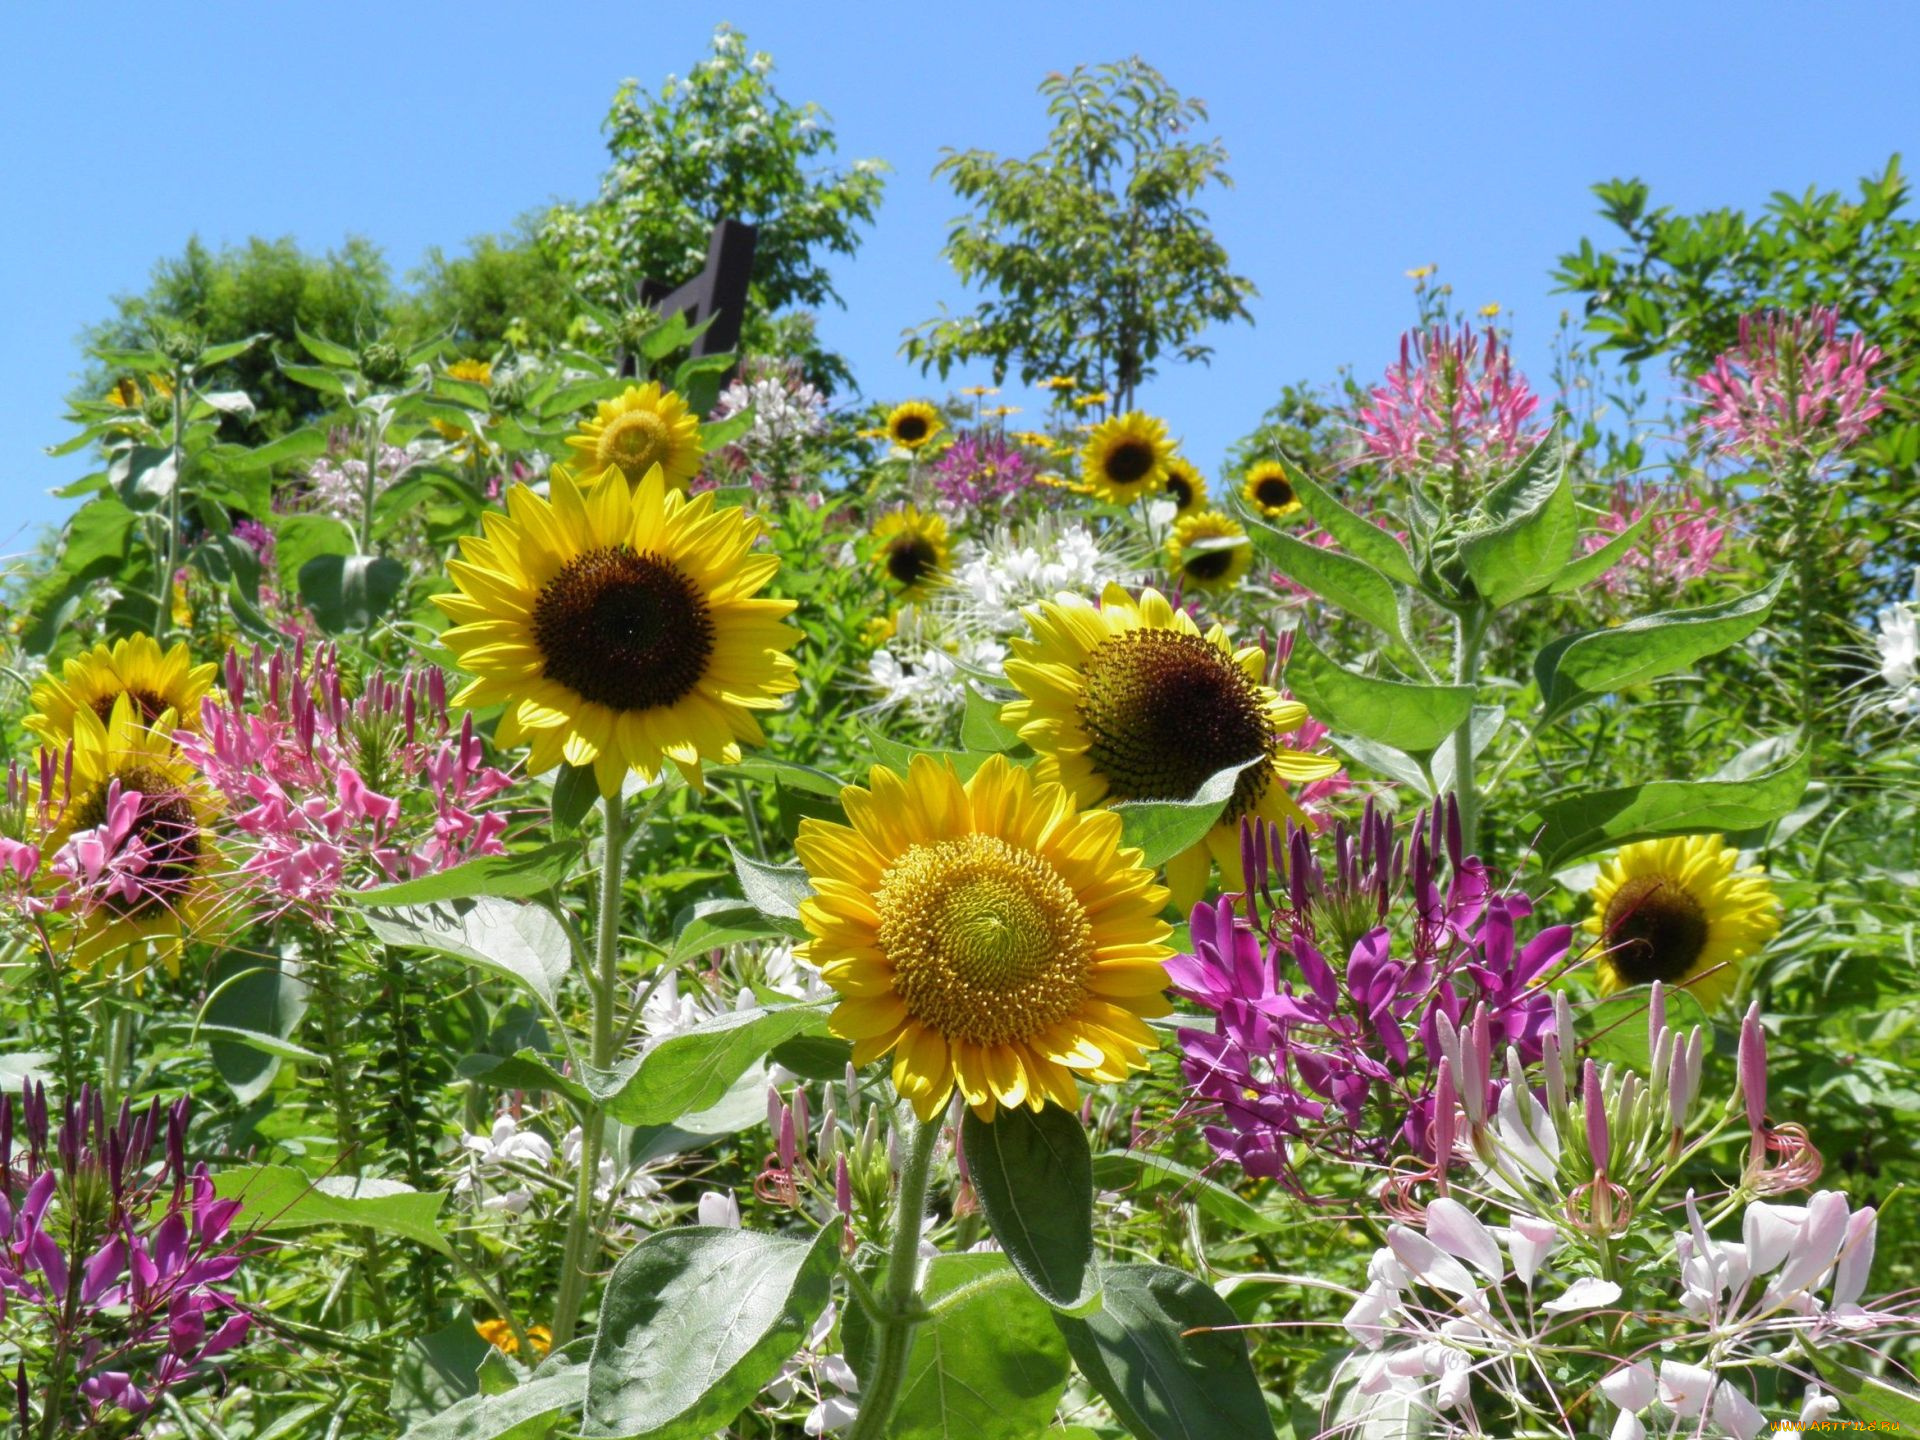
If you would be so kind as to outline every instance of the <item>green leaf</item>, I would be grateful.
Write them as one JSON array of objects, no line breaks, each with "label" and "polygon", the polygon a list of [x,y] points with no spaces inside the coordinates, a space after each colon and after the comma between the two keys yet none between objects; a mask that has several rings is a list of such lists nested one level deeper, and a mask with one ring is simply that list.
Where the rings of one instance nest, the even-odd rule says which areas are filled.
[{"label": "green leaf", "polygon": [[178,480],[178,469],[172,449],[135,446],[117,453],[108,464],[108,476],[123,503],[133,511],[151,511],[163,504],[172,492]]},{"label": "green leaf", "polygon": [[1444,743],[1469,715],[1475,691],[1469,686],[1419,684],[1364,676],[1333,662],[1303,632],[1298,632],[1286,675],[1288,686],[1313,715],[1335,729],[1415,754],[1430,753]]},{"label": "green leaf", "polygon": [[790,761],[755,755],[746,757],[736,763],[713,767],[707,773],[711,779],[737,777],[751,781],[780,784],[790,789],[838,801],[846,783],[836,776],[815,767]]},{"label": "green leaf", "polygon": [[748,407],[730,415],[724,419],[700,424],[699,431],[703,451],[711,452],[737,441],[751,430],[753,418],[752,407]]},{"label": "green leaf", "polygon": [[311,357],[325,365],[356,369],[360,359],[356,352],[344,345],[308,333],[295,324],[295,337]]},{"label": "green leaf", "polygon": [[[1588,1032],[1587,1051],[1595,1061],[1621,1063],[1648,1077],[1651,1063],[1651,1051],[1648,1027],[1649,989],[1636,986],[1578,1010],[1584,1030]],[[1711,1035],[1710,1021],[1696,998],[1687,989],[1667,987],[1664,994],[1668,1026],[1682,1037],[1696,1025]]]},{"label": "green leaf", "polygon": [[362,1227],[416,1241],[445,1255],[452,1252],[436,1224],[445,1195],[419,1192],[397,1181],[336,1176],[314,1180],[290,1167],[272,1165],[224,1169],[213,1177],[217,1195],[242,1200],[241,1227],[270,1232],[316,1227]]},{"label": "green leaf", "polygon": [[213,979],[213,989],[200,1013],[199,1033],[211,1041],[210,1052],[216,1070],[242,1106],[250,1104],[271,1086],[282,1059],[319,1059],[287,1043],[298,1028],[308,1006],[309,986],[296,976],[241,952],[228,952],[220,958]]},{"label": "green leaf", "polygon": [[544,908],[487,895],[470,902],[372,910],[365,916],[369,930],[386,943],[438,952],[481,965],[520,983],[551,1012],[570,966],[571,940],[559,921]]},{"label": "green leaf", "polygon": [[1697,660],[1742,641],[1765,620],[1786,581],[1784,573],[1758,591],[1713,605],[1641,617],[1616,627],[1593,630],[1553,641],[1538,654],[1534,669],[1549,715],[1562,714],[1596,695],[1627,688],[1686,668]]},{"label": "green leaf", "polygon": [[727,897],[697,901],[678,918],[674,939],[662,964],[673,968],[694,957],[736,942],[790,936],[790,927],[774,922],[765,912],[748,902]]},{"label": "green leaf", "polygon": [[740,1075],[775,1047],[802,1035],[825,1035],[827,1011],[825,1005],[799,1004],[727,1011],[660,1040],[641,1055],[607,1071],[584,1065],[580,1073],[590,1097],[613,1119],[633,1127],[667,1124],[717,1104]]},{"label": "green leaf", "polygon": [[240,356],[261,340],[268,338],[265,331],[243,339],[206,346],[201,352],[196,363],[198,372],[203,373],[214,367],[225,363]]},{"label": "green leaf", "polygon": [[116,496],[104,495],[81,507],[69,520],[60,552],[62,569],[78,575],[102,560],[123,558],[127,551],[127,542],[138,518]]},{"label": "green leaf", "polygon": [[1636,840],[1674,835],[1735,832],[1770,824],[1794,811],[1810,779],[1810,756],[1803,750],[1796,758],[1770,772],[1739,780],[1660,781],[1580,793],[1540,807],[1542,824],[1535,847],[1544,873],[1551,874],[1569,862],[1602,849]]},{"label": "green leaf", "polygon": [[1366,562],[1333,550],[1318,548],[1257,519],[1250,530],[1257,544],[1283,573],[1327,601],[1368,622],[1404,646],[1406,642],[1401,625],[1399,596],[1386,576]]},{"label": "green leaf", "polygon": [[1578,538],[1579,518],[1566,465],[1557,464],[1551,477],[1542,473],[1539,461],[1546,449],[1544,443],[1526,465],[1495,488],[1479,509],[1487,527],[1462,535],[1459,552],[1482,601],[1496,609],[1548,588],[1570,560]]},{"label": "green leaf", "polygon": [[495,1394],[473,1393],[439,1414],[418,1422],[404,1433],[403,1440],[544,1440],[558,1429],[563,1419],[577,1419],[586,1395],[587,1367],[571,1363],[563,1356],[553,1356],[543,1363],[526,1383]]},{"label": "green leaf", "polygon": [[1647,526],[1652,516],[1643,512],[1624,529],[1616,534],[1601,547],[1565,566],[1548,588],[1548,593],[1559,594],[1576,590],[1602,577],[1625,557]]},{"label": "green leaf", "polygon": [[581,1109],[591,1108],[594,1102],[584,1086],[574,1079],[561,1075],[544,1055],[530,1047],[522,1047],[510,1056],[475,1054],[464,1056],[456,1063],[455,1071],[461,1078],[478,1081],[493,1088],[503,1090],[521,1090],[559,1094]]},{"label": "green leaf", "polygon": [[1855,1369],[1837,1360],[1832,1349],[1816,1349],[1808,1346],[1815,1367],[1839,1399],[1850,1416],[1857,1421],[1877,1424],[1880,1429],[1892,1432],[1913,1433],[1920,1430],[1920,1394],[1909,1388]]},{"label": "green leaf", "polygon": [[717,1227],[687,1227],[648,1235],[619,1261],[608,1280],[588,1371],[584,1434],[590,1437],[647,1437],[651,1440],[701,1440],[740,1415],[795,1351],[829,1300],[831,1280],[838,1266],[841,1225],[827,1224],[811,1242]]},{"label": "green leaf", "polygon": [[596,773],[591,765],[577,765],[563,761],[555,776],[551,806],[553,819],[557,827],[564,830],[577,829],[601,798]]},{"label": "green leaf", "polygon": [[463,1311],[455,1321],[443,1329],[408,1340],[395,1365],[389,1395],[389,1418],[402,1425],[433,1417],[478,1392],[477,1371],[494,1348],[478,1334],[470,1317]]},{"label": "green leaf", "polygon": [[1103,1310],[1082,1320],[1055,1314],[1076,1365],[1138,1440],[1273,1440],[1274,1430],[1248,1355],[1238,1316],[1210,1287],[1177,1270],[1152,1264],[1124,1264],[1103,1267]]},{"label": "green leaf", "polygon": [[766,915],[788,920],[799,920],[800,903],[814,893],[807,873],[801,865],[774,865],[748,857],[729,842],[735,871],[747,902]]},{"label": "green leaf", "polygon": [[1307,512],[1349,553],[1372,566],[1392,580],[1409,585],[1418,583],[1417,572],[1403,544],[1392,534],[1345,506],[1330,492],[1289,465],[1289,478],[1296,495]]},{"label": "green leaf", "polygon": [[[903,776],[908,774],[915,756],[925,756],[937,763],[949,763],[962,781],[972,777],[991,756],[987,754],[928,747],[918,747],[897,741],[871,725],[863,727],[862,738],[871,750],[873,761]],[[868,777],[862,776],[863,785]]]},{"label": "green leaf", "polygon": [[1010,1263],[1035,1294],[1049,1306],[1073,1314],[1085,1314],[1098,1306],[1099,1296],[1093,1237],[1093,1175],[1090,1148],[1080,1118],[1051,1102],[1037,1114],[1024,1106],[1002,1108],[992,1122],[983,1122],[969,1109],[962,1119],[962,1141],[977,1194],[991,1230]]},{"label": "green leaf", "polygon": [[562,841],[508,854],[474,859],[435,874],[346,894],[354,904],[382,906],[414,906],[481,897],[524,898],[541,895],[561,885],[580,856],[579,844]]},{"label": "green leaf", "polygon": [[1271,1233],[1288,1227],[1293,1221],[1266,1213],[1234,1191],[1189,1167],[1149,1151],[1106,1151],[1092,1159],[1094,1184],[1101,1190],[1143,1194],[1170,1187],[1176,1190],[1180,1199],[1194,1203],[1201,1210],[1244,1234]]},{"label": "green leaf", "polygon": [[1013,750],[1022,743],[1018,732],[1001,721],[1000,712],[1004,702],[993,700],[981,694],[969,683],[966,688],[966,705],[961,728],[961,742],[968,750],[997,753]]},{"label": "green leaf", "polygon": [[936,1310],[934,1318],[915,1329],[896,1410],[886,1431],[891,1440],[1033,1440],[1054,1434],[1048,1427],[1070,1374],[1068,1350],[1047,1309],[1014,1282],[993,1286],[994,1277],[1008,1275],[1007,1260],[992,1254],[940,1255],[927,1263],[921,1298]]},{"label": "green leaf", "polygon": [[837,1081],[842,1079],[851,1060],[851,1042],[830,1035],[812,1036],[804,1035],[775,1046],[768,1054],[772,1062],[806,1079],[820,1081]]},{"label": "green leaf", "polygon": [[281,372],[288,378],[308,387],[345,399],[348,393],[345,379],[333,371],[319,366],[283,362],[280,366]]},{"label": "green leaf", "polygon": [[232,457],[221,456],[221,468],[255,470],[315,459],[326,453],[328,442],[327,434],[317,427],[309,426],[289,432],[263,445],[240,453]]},{"label": "green leaf", "polygon": [[616,376],[607,378],[578,381],[561,387],[550,396],[540,411],[545,418],[570,414],[592,404],[616,397],[637,382],[629,378]]},{"label": "green leaf", "polygon": [[1232,799],[1240,775],[1250,767],[1266,763],[1264,755],[1220,771],[1207,780],[1191,799],[1180,801],[1131,801],[1110,807],[1122,820],[1122,845],[1142,849],[1147,867],[1156,867],[1201,841]]},{"label": "green leaf", "polygon": [[312,514],[300,514],[279,518],[275,523],[275,562],[282,589],[296,589],[300,571],[308,561],[322,555],[351,555],[355,547],[353,532],[345,523],[332,517]]},{"label": "green leaf", "polygon": [[388,556],[321,554],[303,564],[298,573],[299,592],[323,628],[333,633],[365,628],[389,608],[408,577],[405,567]]}]

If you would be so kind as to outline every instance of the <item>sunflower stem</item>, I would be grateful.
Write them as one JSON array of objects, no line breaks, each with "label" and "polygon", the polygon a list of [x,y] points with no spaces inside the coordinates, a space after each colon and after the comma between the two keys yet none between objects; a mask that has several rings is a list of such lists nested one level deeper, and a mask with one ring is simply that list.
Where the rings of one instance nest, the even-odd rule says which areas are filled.
[{"label": "sunflower stem", "polygon": [[[1474,717],[1471,699],[1468,712],[1453,734],[1454,775],[1453,787],[1459,810],[1464,854],[1477,854],[1480,799],[1476,778],[1472,736]],[[1485,606],[1477,604],[1472,609],[1459,615],[1456,620],[1454,684],[1469,686],[1477,693],[1481,649],[1488,618]]]},{"label": "sunflower stem", "polygon": [[172,480],[168,491],[165,513],[165,530],[160,555],[161,565],[156,587],[156,608],[153,630],[154,641],[164,646],[171,622],[180,525],[180,503],[184,463],[184,433],[186,414],[186,369],[183,363],[175,362],[173,378],[173,408],[171,450]]},{"label": "sunflower stem", "polygon": [[[603,796],[604,848],[595,937],[595,973],[592,988],[593,1022],[592,1063],[601,1070],[611,1066],[617,1047],[618,949],[626,830],[622,796]],[[565,1244],[561,1281],[552,1330],[554,1350],[565,1346],[573,1338],[584,1299],[587,1269],[596,1238],[593,1220],[593,1190],[606,1118],[597,1106],[583,1117],[579,1174]]]},{"label": "sunflower stem", "polygon": [[884,1295],[871,1342],[876,1360],[863,1391],[858,1416],[846,1440],[882,1440],[902,1385],[914,1333],[924,1316],[919,1296],[919,1240],[942,1116],[938,1114],[915,1129],[903,1169],[895,1209]]}]

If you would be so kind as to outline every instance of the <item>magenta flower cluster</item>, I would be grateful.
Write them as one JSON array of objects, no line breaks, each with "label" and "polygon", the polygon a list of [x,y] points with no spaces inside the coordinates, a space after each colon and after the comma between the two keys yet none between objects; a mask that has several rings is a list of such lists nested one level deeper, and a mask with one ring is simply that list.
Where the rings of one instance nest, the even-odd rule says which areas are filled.
[{"label": "magenta flower cluster", "polygon": [[1555,925],[1520,943],[1516,927],[1532,913],[1526,896],[1494,894],[1483,863],[1461,853],[1457,808],[1450,802],[1418,816],[1409,840],[1370,802],[1354,835],[1343,824],[1330,836],[1331,868],[1323,866],[1312,837],[1297,828],[1242,828],[1248,892],[1196,906],[1189,922],[1193,949],[1169,963],[1177,990],[1214,1016],[1214,1030],[1181,1029],[1182,1069],[1210,1144],[1248,1173],[1301,1189],[1292,1154],[1296,1142],[1343,1161],[1387,1167],[1403,1155],[1427,1163],[1442,1016],[1453,1026],[1483,1007],[1497,1042],[1535,1060],[1553,1011],[1540,979],[1568,952],[1571,929]]},{"label": "magenta flower cluster", "polygon": [[1648,520],[1638,539],[1599,581],[1611,594],[1671,590],[1712,573],[1716,559],[1731,533],[1718,508],[1691,493],[1666,498],[1651,490],[1616,485],[1608,513],[1598,519],[1598,532],[1585,536],[1584,549],[1592,554],[1645,516]]},{"label": "magenta flower cluster", "polygon": [[31,1433],[37,1408],[39,1433],[73,1433],[112,1414],[144,1415],[169,1390],[207,1370],[246,1339],[252,1320],[225,1286],[245,1260],[230,1229],[240,1201],[218,1198],[205,1165],[188,1166],[184,1153],[190,1102],[185,1097],[166,1110],[156,1100],[137,1114],[124,1104],[111,1120],[99,1093],[85,1086],[65,1103],[58,1133],[52,1131],[44,1086],[28,1084],[18,1099],[0,1097],[0,1294],[9,1331],[24,1351],[14,1378],[21,1433]]},{"label": "magenta flower cluster", "polygon": [[328,646],[309,653],[299,641],[288,649],[227,655],[224,687],[203,700],[202,732],[180,732],[175,740],[225,799],[232,827],[251,845],[239,872],[267,890],[281,909],[299,905],[319,917],[337,890],[419,877],[480,856],[502,854],[507,815],[492,803],[513,785],[513,776],[488,764],[469,714],[452,730],[444,676],[435,668],[368,675],[356,699],[348,700],[335,652]]},{"label": "magenta flower cluster", "polygon": [[938,495],[951,508],[975,509],[1001,502],[1029,488],[1036,473],[1036,463],[1022,449],[983,429],[962,433],[927,470]]},{"label": "magenta flower cluster", "polygon": [[1393,472],[1414,476],[1435,472],[1455,474],[1496,469],[1516,463],[1545,437],[1546,429],[1530,424],[1540,402],[1524,376],[1515,371],[1508,348],[1491,325],[1479,334],[1466,326],[1410,332],[1402,336],[1399,359],[1358,413],[1365,449]]},{"label": "magenta flower cluster", "polygon": [[1885,408],[1885,388],[1872,385],[1872,372],[1884,354],[1858,334],[1840,337],[1836,310],[1819,308],[1794,317],[1772,312],[1744,315],[1739,322],[1737,343],[1693,381],[1703,406],[1699,425],[1733,454],[1771,458],[1790,451],[1834,453],[1853,447]]}]

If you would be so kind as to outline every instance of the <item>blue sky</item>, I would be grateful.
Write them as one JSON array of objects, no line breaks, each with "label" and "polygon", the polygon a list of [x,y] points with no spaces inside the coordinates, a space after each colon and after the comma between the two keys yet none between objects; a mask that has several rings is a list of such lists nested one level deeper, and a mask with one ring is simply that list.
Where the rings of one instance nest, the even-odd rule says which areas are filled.
[{"label": "blue sky", "polygon": [[61,399],[80,365],[76,336],[196,232],[213,244],[289,234],[313,249],[365,234],[404,272],[434,243],[452,250],[554,199],[590,197],[605,159],[598,127],[618,81],[686,71],[723,18],[775,55],[785,96],[822,102],[837,122],[843,158],[879,157],[894,171],[878,222],[857,259],[836,271],[848,309],[823,316],[823,337],[848,356],[868,393],[897,399],[929,388],[896,354],[901,330],[964,298],[937,252],[956,203],[929,174],[944,145],[1029,153],[1046,132],[1035,84],[1048,70],[1138,52],[1211,107],[1237,186],[1210,199],[1216,228],[1237,268],[1260,286],[1255,325],[1214,331],[1215,364],[1168,372],[1143,395],[1209,472],[1288,380],[1380,372],[1412,313],[1407,268],[1435,262],[1466,305],[1502,304],[1523,366],[1544,381],[1562,298],[1550,293],[1553,260],[1583,235],[1602,236],[1588,185],[1618,174],[1648,179],[1657,201],[1686,209],[1761,206],[1771,190],[1852,184],[1899,149],[1920,163],[1920,114],[1910,70],[1920,46],[1920,5],[1765,1],[1559,5],[1146,4],[796,5],[438,4],[333,0],[323,8],[229,3],[115,8],[7,5],[0,26],[0,458],[0,555],[67,509],[45,492],[85,471],[80,459],[48,460],[42,448],[62,438]]}]

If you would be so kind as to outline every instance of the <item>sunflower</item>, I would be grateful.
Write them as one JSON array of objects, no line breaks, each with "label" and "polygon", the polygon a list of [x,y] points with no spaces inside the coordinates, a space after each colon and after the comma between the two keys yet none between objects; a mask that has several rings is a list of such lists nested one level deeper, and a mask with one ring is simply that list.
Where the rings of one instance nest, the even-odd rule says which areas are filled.
[{"label": "sunflower", "polygon": [[453,379],[488,386],[492,384],[492,367],[489,361],[482,359],[464,359],[449,364],[446,374]]},{"label": "sunflower", "polygon": [[[137,378],[130,375],[121,377],[104,397],[107,402],[118,408],[133,409],[143,409],[146,403],[146,397]],[[173,389],[171,381],[165,374],[155,373],[146,377],[156,399],[171,400]]]},{"label": "sunflower", "polygon": [[1217,593],[1231,590],[1249,570],[1253,559],[1244,528],[1235,521],[1215,511],[1201,511],[1178,519],[1165,545],[1171,568],[1184,587]]},{"label": "sunflower", "polygon": [[201,697],[211,688],[220,668],[213,662],[195,665],[184,641],[164,652],[150,635],[138,634],[95,649],[65,662],[61,678],[46,675],[35,686],[30,700],[34,710],[22,724],[50,747],[61,747],[74,734],[76,713],[85,710],[105,724],[121,694],[130,697],[138,723],[152,725],[167,711],[175,712],[176,728],[198,729]]},{"label": "sunflower", "polygon": [[1005,705],[1000,716],[1038,753],[1037,778],[1061,782],[1079,804],[1188,799],[1215,773],[1247,763],[1217,824],[1196,844],[1167,863],[1167,877],[1175,905],[1184,913],[1201,897],[1215,861],[1229,890],[1242,886],[1239,822],[1248,815],[1275,822],[1305,819],[1284,785],[1321,779],[1338,770],[1338,759],[1291,750],[1280,739],[1306,719],[1306,709],[1261,683],[1266,658],[1259,647],[1234,648],[1219,625],[1202,634],[1192,619],[1150,588],[1135,602],[1119,585],[1109,585],[1099,607],[1069,594],[1026,611],[1032,637],[1014,638],[1006,678],[1025,697]]},{"label": "sunflower", "polygon": [[114,698],[104,721],[90,707],[74,711],[70,750],[62,739],[54,769],[64,771],[70,755],[71,773],[42,850],[53,855],[77,833],[108,825],[115,781],[120,795],[139,794],[130,825],[123,833],[104,832],[110,848],[107,863],[123,859],[135,843],[145,851],[124,889],[108,889],[103,899],[76,916],[79,932],[70,957],[81,969],[105,961],[142,971],[150,946],[175,975],[186,940],[205,930],[219,894],[214,875],[219,859],[211,834],[216,802],[193,766],[181,755],[170,738],[179,718],[170,709],[148,718],[130,693]]},{"label": "sunflower", "polygon": [[1081,452],[1083,477],[1098,498],[1117,504],[1129,504],[1146,495],[1158,493],[1164,488],[1168,474],[1167,463],[1175,452],[1163,422],[1138,411],[1108,419],[1095,427]]},{"label": "sunflower", "polygon": [[1299,510],[1301,506],[1284,464],[1277,461],[1263,461],[1252,466],[1246,473],[1241,493],[1247,502],[1262,516],[1268,519],[1278,519]]},{"label": "sunflower", "polygon": [[1670,987],[1684,987],[1708,1010],[1718,1005],[1736,990],[1741,962],[1761,949],[1779,928],[1778,906],[1770,883],[1760,869],[1736,870],[1738,851],[1714,835],[1695,835],[1633,843],[1620,848],[1602,867],[1591,894],[1595,911],[1584,927],[1605,946],[1595,959],[1600,991],[1605,994],[1658,980]]},{"label": "sunflower", "polygon": [[1122,1080],[1158,1042],[1144,1019],[1167,1014],[1165,892],[1142,865],[1140,851],[1120,848],[1121,821],[1108,811],[1077,811],[1066,791],[995,755],[964,783],[949,762],[916,754],[905,779],[883,767],[872,768],[868,789],[849,787],[841,793],[851,827],[807,818],[800,825],[796,847],[816,892],[800,906],[811,960],[842,997],[828,1023],[833,1033],[853,1042],[853,1063],[862,1066],[892,1052],[894,1086],[926,1121],[939,1114],[956,1086],[979,1118],[991,1121],[999,1107],[1079,1106],[1076,1074],[1104,1083]]},{"label": "sunflower", "polygon": [[620,396],[599,404],[596,418],[583,423],[579,434],[568,436],[565,443],[577,449],[584,474],[593,476],[612,466],[626,475],[630,487],[639,485],[654,465],[661,467],[667,487],[683,491],[699,471],[704,451],[697,421],[679,395],[652,382],[644,386],[629,386]]},{"label": "sunflower", "polygon": [[1206,481],[1196,466],[1181,456],[1171,456],[1166,462],[1166,476],[1164,487],[1166,495],[1176,503],[1176,515],[1183,516],[1205,509],[1208,497]]},{"label": "sunflower", "polygon": [[778,570],[778,557],[750,553],[760,525],[738,508],[715,509],[711,494],[692,498],[668,487],[658,466],[633,489],[608,477],[582,487],[563,465],[552,470],[549,501],[520,483],[507,494],[507,513],[486,512],[483,537],[462,537],[463,558],[447,565],[457,592],[432,597],[456,623],[443,637],[474,677],[455,699],[461,705],[505,704],[496,738],[502,746],[530,742],[529,771],[541,773],[563,761],[594,767],[603,796],[616,795],[628,769],[651,779],[669,759],[697,786],[703,761],[738,762],[741,743],[765,743],[753,711],[778,708],[778,696],[796,689],[793,661],[785,655],[800,633],[782,622],[795,601],[754,597]]},{"label": "sunflower", "polygon": [[932,405],[919,401],[909,401],[896,406],[888,415],[885,429],[887,437],[896,445],[909,450],[917,450],[935,437],[945,426],[939,413]]},{"label": "sunflower", "polygon": [[876,544],[873,563],[885,582],[893,587],[897,596],[909,600],[921,599],[946,583],[950,555],[948,526],[942,517],[909,505],[882,518],[872,530]]},{"label": "sunflower", "polygon": [[[514,1355],[520,1350],[519,1341],[510,1323],[502,1318],[473,1322],[476,1333],[489,1345],[506,1355]],[[536,1324],[526,1327],[525,1333],[536,1358],[544,1357],[551,1348],[551,1333],[546,1326]]]},{"label": "sunflower", "polygon": [[1040,381],[1040,387],[1058,392],[1063,391],[1069,391],[1077,388],[1080,382],[1076,377],[1064,375],[1055,375]]}]

